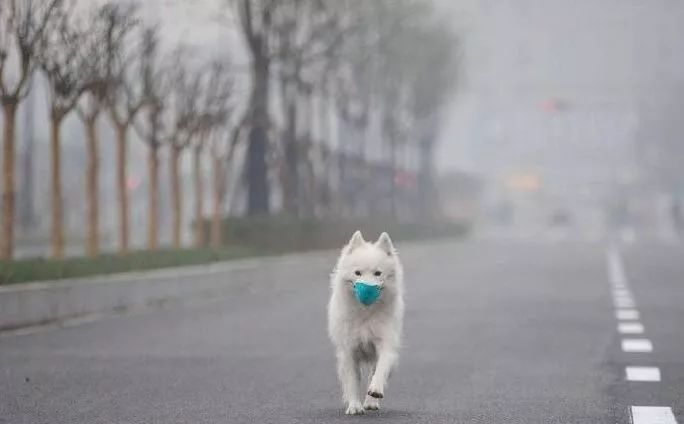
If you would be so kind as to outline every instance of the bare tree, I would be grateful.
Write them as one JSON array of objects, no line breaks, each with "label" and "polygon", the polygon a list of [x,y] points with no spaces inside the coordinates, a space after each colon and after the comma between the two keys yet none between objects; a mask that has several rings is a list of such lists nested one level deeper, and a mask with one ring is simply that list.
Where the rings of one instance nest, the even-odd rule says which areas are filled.
[{"label": "bare tree", "polygon": [[312,182],[310,172],[313,167],[310,154],[311,124],[306,106],[311,103],[314,83],[318,80],[324,78],[324,74],[331,69],[333,53],[342,46],[342,41],[350,29],[339,1],[329,0],[296,0],[282,3],[274,12],[273,36],[278,78],[284,117],[283,147],[285,171],[283,173],[284,209],[291,214],[298,215],[304,211],[311,212],[311,189]]},{"label": "bare tree", "polygon": [[142,123],[135,126],[143,142],[147,145],[148,151],[147,159],[148,165],[148,207],[147,246],[149,250],[156,250],[158,245],[159,177],[159,151],[168,129],[162,121],[169,90],[171,86],[169,75],[169,67],[161,63],[157,53],[157,34],[155,28],[148,28],[145,32],[143,41],[146,58],[146,65],[143,71],[143,90],[147,101],[144,110],[144,118]]},{"label": "bare tree", "polygon": [[143,142],[147,143],[149,184],[148,199],[148,249],[155,250],[158,246],[159,176],[159,150],[165,143],[169,148],[169,177],[171,197],[172,227],[172,246],[179,249],[182,244],[182,229],[183,193],[181,181],[181,160],[183,151],[191,145],[199,132],[203,118],[200,114],[200,104],[202,93],[202,72],[192,73],[188,71],[186,51],[183,46],[179,46],[169,58],[161,59],[158,53],[158,37],[156,28],[147,28],[143,35],[142,47],[144,59],[141,72],[144,98],[142,109],[142,118],[134,121],[134,125]]},{"label": "bare tree", "polygon": [[172,221],[172,244],[174,248],[180,248],[182,243],[181,238],[182,212],[182,190],[180,178],[180,163],[181,155],[186,148],[190,146],[200,127],[199,122],[199,107],[201,96],[202,73],[198,72],[192,73],[187,70],[183,58],[179,58],[175,66],[175,71],[172,77],[173,85],[167,110],[169,118],[165,121],[169,122],[170,134],[165,140],[168,144],[170,149],[170,174]]},{"label": "bare tree", "polygon": [[49,90],[50,122],[51,190],[52,216],[51,241],[51,257],[58,259],[64,258],[64,238],[61,175],[61,142],[60,131],[63,120],[75,107],[82,94],[88,89],[90,82],[93,44],[100,42],[96,37],[91,37],[91,29],[84,27],[73,19],[73,10],[60,9],[51,23],[47,26],[46,35],[40,45],[39,64],[48,82]]},{"label": "bare tree", "polygon": [[[419,177],[420,212],[424,217],[433,212],[435,196],[432,178],[434,167],[434,148],[440,120],[440,113],[452,93],[458,75],[458,42],[446,23],[435,18],[430,8],[417,9],[415,4],[408,3],[402,11],[388,14],[379,26],[385,29],[378,46],[380,70],[384,76],[381,84],[376,85],[384,117],[385,142],[390,146],[392,170],[397,170],[397,153],[400,149],[415,148],[418,153],[420,162]],[[396,210],[396,188],[393,184],[392,202],[393,214]]]},{"label": "bare tree", "polygon": [[[418,43],[427,47],[417,52],[420,57],[413,63],[417,64],[412,73],[412,81],[409,86],[409,112],[412,116],[415,124],[415,137],[418,141],[417,145],[420,165],[418,183],[419,201],[422,206],[420,213],[424,216],[428,216],[434,212],[434,205],[436,201],[436,189],[434,185],[433,177],[435,166],[435,147],[437,142],[438,130],[444,107],[452,97],[461,74],[459,67],[459,41],[445,22],[440,22],[423,28],[423,32],[415,38]],[[429,70],[432,70],[432,75],[428,77]]]},{"label": "bare tree", "polygon": [[226,192],[227,174],[227,167],[232,161],[236,148],[242,139],[245,126],[244,121],[232,127],[227,119],[218,125],[212,135],[210,143],[210,151],[212,163],[212,211],[210,227],[210,244],[212,248],[216,249],[220,248],[222,241],[222,227],[221,223]]},{"label": "bare tree", "polygon": [[[335,53],[337,64],[333,70],[339,118],[358,135],[354,148],[357,162],[365,162],[366,142],[382,142],[387,153],[385,157],[391,188],[389,214],[395,215],[398,195],[394,177],[400,166],[398,162],[406,149],[416,147],[416,140],[425,138],[419,132],[431,130],[435,134],[438,120],[425,118],[438,113],[452,89],[450,78],[458,74],[454,64],[456,41],[436,17],[430,3],[422,0],[383,0],[371,2],[348,0],[352,15],[351,20],[355,22],[354,29]],[[382,137],[376,140],[368,137],[368,130],[371,126],[381,128]],[[347,175],[345,154],[341,153],[340,175]],[[366,197],[370,193],[362,189],[354,197]],[[363,202],[372,206],[375,200],[369,197]]]},{"label": "bare tree", "polygon": [[212,168],[212,210],[210,228],[210,244],[212,248],[217,249],[222,245],[222,227],[221,223],[222,207],[224,198],[226,177],[225,169],[225,165],[228,161],[228,155],[232,156],[232,148],[230,152],[226,152],[224,147],[226,138],[224,132],[217,129],[212,134],[210,149]]},{"label": "bare tree", "polygon": [[248,211],[249,215],[268,214],[270,207],[270,192],[266,159],[269,142],[268,138],[270,119],[268,110],[270,97],[270,71],[273,58],[271,49],[272,21],[272,16],[276,7],[283,3],[276,0],[226,0],[235,8],[240,24],[240,28],[248,50],[251,56],[251,66],[252,84],[247,108],[249,115],[249,132],[246,171],[248,187]]},{"label": "bare tree", "polygon": [[[112,32],[107,38],[103,48],[111,52],[107,66],[108,80],[111,85],[111,89],[107,91],[106,102],[110,118],[115,130],[116,138],[116,188],[118,204],[119,226],[119,245],[118,250],[120,254],[127,253],[129,245],[129,213],[127,183],[127,139],[128,131],[137,115],[147,100],[144,94],[142,80],[139,76],[145,68],[147,58],[144,51],[145,43],[141,43],[144,49],[138,50],[131,47],[137,44],[129,37],[117,42]],[[112,3],[103,12],[110,28],[134,26],[136,21],[136,9],[131,6],[125,6]]]},{"label": "bare tree", "polygon": [[83,104],[76,109],[84,125],[87,155],[87,163],[85,175],[86,187],[85,195],[86,199],[86,225],[87,231],[85,251],[86,255],[90,257],[98,255],[100,250],[99,233],[99,144],[98,125],[102,102],[104,98],[104,86],[102,82],[93,85],[91,89],[87,91]]},{"label": "bare tree", "polygon": [[62,0],[1,0],[0,5],[0,101],[2,106],[4,119],[3,152],[2,221],[1,227],[2,235],[0,242],[0,259],[7,260],[13,256],[15,193],[14,171],[15,159],[15,136],[16,114],[20,102],[27,95],[30,77],[36,68],[36,53],[49,21],[55,16],[56,11],[62,4]]},{"label": "bare tree", "polygon": [[[113,85],[109,78],[109,65],[118,51],[122,48],[121,44],[125,39],[127,35],[134,27],[136,21],[130,20],[110,19],[111,9],[115,6],[111,3],[107,3],[96,11],[92,18],[93,26],[90,37],[94,37],[94,41],[88,44],[89,49],[87,53],[90,63],[88,67],[90,74],[86,77],[89,81],[87,88],[77,105],[76,110],[84,126],[87,151],[87,164],[85,176],[86,184],[86,208],[87,232],[85,252],[87,256],[96,256],[100,252],[99,231],[99,144],[98,124],[101,114],[106,109],[108,92],[112,89]],[[113,48],[109,50],[102,48],[110,44]]]},{"label": "bare tree", "polygon": [[268,139],[269,128],[271,124],[268,109],[271,91],[270,77],[274,67],[278,67],[286,120],[286,130],[284,134],[285,170],[281,173],[286,196],[286,209],[293,211],[296,201],[298,178],[295,164],[298,160],[296,133],[297,109],[292,99],[303,94],[297,92],[301,70],[316,61],[328,56],[328,52],[341,44],[348,29],[350,20],[341,18],[346,16],[345,11],[353,0],[295,0],[286,2],[274,0],[227,0],[234,8],[247,49],[251,56],[252,89],[247,106],[249,129],[246,174],[248,185],[248,214],[269,213],[269,189],[266,158],[268,148],[272,147]]},{"label": "bare tree", "polygon": [[[212,133],[219,132],[219,128],[228,126],[228,122],[232,111],[230,103],[233,91],[233,80],[225,66],[219,62],[214,62],[209,67],[201,88],[203,97],[200,102],[200,110],[198,111],[197,136],[193,145],[193,173],[195,197],[194,230],[194,242],[196,247],[203,247],[206,243],[204,225],[204,185],[202,167],[202,159],[205,148],[212,138]],[[214,175],[218,179],[221,175]],[[211,146],[212,149],[218,146]]]}]

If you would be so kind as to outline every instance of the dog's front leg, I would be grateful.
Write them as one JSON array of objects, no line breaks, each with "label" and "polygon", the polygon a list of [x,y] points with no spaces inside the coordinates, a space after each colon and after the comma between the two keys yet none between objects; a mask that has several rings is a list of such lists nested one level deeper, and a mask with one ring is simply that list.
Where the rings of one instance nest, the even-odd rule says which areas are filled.
[{"label": "dog's front leg", "polygon": [[342,351],[338,353],[338,375],[342,386],[344,399],[347,406],[346,414],[351,415],[364,414],[364,409],[362,403],[362,394],[361,381],[360,364],[354,358],[351,352]]},{"label": "dog's front leg", "polygon": [[378,358],[374,373],[373,373],[368,390],[368,395],[375,398],[383,398],[384,394],[384,389],[391,370],[397,358],[396,350],[391,347],[386,345],[380,344],[378,347]]},{"label": "dog's front leg", "polygon": [[[365,410],[379,410],[379,399],[367,395],[363,405]],[[368,379],[369,386],[375,373],[377,359],[376,357],[374,361],[371,366],[370,371]]]}]

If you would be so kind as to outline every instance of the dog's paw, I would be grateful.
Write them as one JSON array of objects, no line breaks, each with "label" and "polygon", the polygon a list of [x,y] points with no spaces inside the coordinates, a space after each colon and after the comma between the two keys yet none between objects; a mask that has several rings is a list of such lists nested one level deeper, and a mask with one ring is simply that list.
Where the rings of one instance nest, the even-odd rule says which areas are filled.
[{"label": "dog's paw", "polygon": [[377,391],[369,390],[368,393],[368,395],[374,398],[381,399],[384,397],[383,393]]},{"label": "dog's paw", "polygon": [[372,385],[371,385],[368,390],[367,394],[372,397],[375,398],[380,399],[384,397],[383,392],[383,390]]},{"label": "dog's paw", "polygon": [[365,411],[361,404],[355,403],[354,404],[350,404],[347,408],[345,412],[346,415],[360,415],[364,414]]},{"label": "dog's paw", "polygon": [[371,410],[376,411],[374,410],[379,410],[379,400],[375,398],[367,398],[365,401],[363,406],[365,410]]}]

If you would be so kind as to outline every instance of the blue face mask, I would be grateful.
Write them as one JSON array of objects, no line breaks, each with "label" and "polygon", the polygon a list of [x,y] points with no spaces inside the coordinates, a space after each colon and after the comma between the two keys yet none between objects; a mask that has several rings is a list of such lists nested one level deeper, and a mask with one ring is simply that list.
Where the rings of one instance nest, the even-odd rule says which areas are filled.
[{"label": "blue face mask", "polygon": [[363,304],[367,306],[372,304],[379,298],[381,291],[381,286],[375,284],[371,284],[367,282],[361,280],[357,280],[353,286],[355,296],[358,301]]}]

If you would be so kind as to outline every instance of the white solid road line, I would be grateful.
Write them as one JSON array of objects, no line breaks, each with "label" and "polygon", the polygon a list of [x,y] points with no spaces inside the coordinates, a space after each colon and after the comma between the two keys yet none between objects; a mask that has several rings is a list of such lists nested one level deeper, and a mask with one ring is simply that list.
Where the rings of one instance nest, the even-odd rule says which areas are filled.
[{"label": "white solid road line", "polygon": [[618,324],[618,332],[622,334],[642,334],[644,331],[644,327],[642,323],[636,322],[622,322]]},{"label": "white solid road line", "polygon": [[638,320],[639,318],[639,313],[637,310],[633,309],[620,309],[616,311],[616,318],[619,320]]},{"label": "white solid road line", "polygon": [[677,424],[675,416],[670,407],[646,406],[632,406],[631,409],[633,424]]},{"label": "white solid road line", "polygon": [[647,339],[623,339],[621,344],[623,352],[633,352],[637,353],[648,352],[653,352],[653,346],[651,341]]},{"label": "white solid road line", "polygon": [[625,376],[628,381],[641,382],[657,382],[661,381],[661,375],[659,367],[642,367],[628,366],[625,370]]}]

